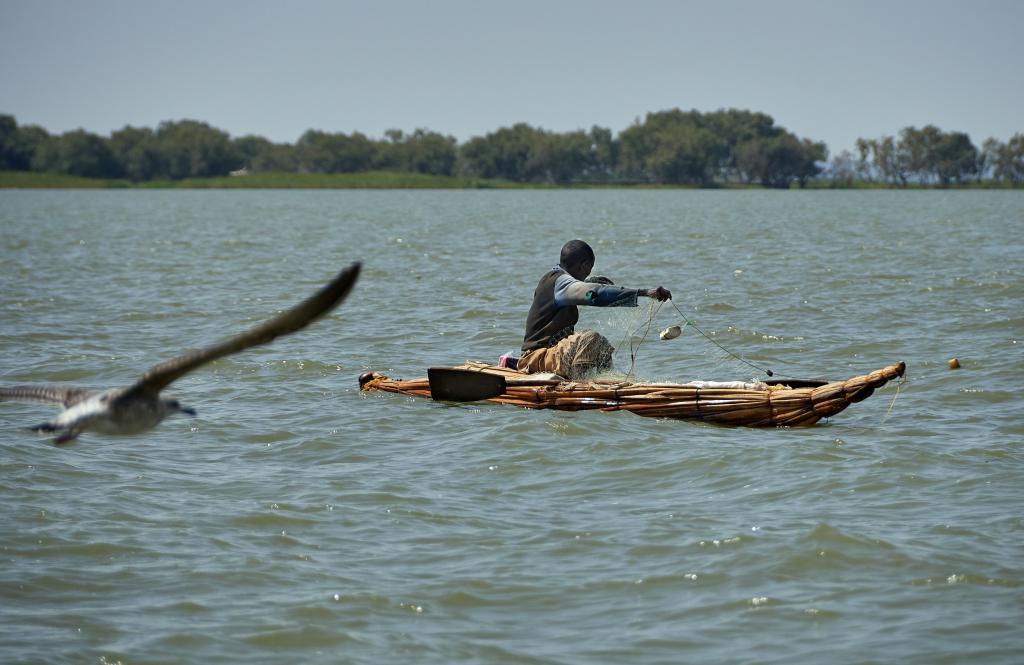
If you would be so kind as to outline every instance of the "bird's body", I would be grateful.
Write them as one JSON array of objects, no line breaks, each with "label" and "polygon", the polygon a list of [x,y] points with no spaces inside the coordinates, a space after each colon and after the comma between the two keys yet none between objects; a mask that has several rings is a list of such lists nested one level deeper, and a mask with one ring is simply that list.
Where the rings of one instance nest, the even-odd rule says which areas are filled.
[{"label": "bird's body", "polygon": [[330,283],[308,299],[263,324],[213,346],[183,354],[154,366],[137,382],[127,387],[98,391],[62,386],[17,386],[0,389],[0,401],[24,401],[48,403],[62,406],[64,410],[54,419],[31,428],[36,431],[56,434],[54,442],[60,444],[67,443],[86,431],[109,435],[130,435],[143,433],[155,427],[166,417],[175,413],[196,414],[193,409],[181,405],[178,400],[161,394],[162,390],[173,381],[204,364],[254,346],[267,343],[277,337],[298,331],[322,316],[342,302],[356,281],[360,267],[358,263],[344,270]]},{"label": "bird's body", "polygon": [[[164,418],[175,413],[196,414],[193,409],[181,406],[178,400],[165,396],[138,391],[133,393],[124,388],[115,388],[99,392],[83,392],[78,401],[68,406],[53,420],[33,427],[34,431],[58,433],[54,440],[58,443],[69,442],[85,431],[108,435],[133,435],[143,433],[157,426]],[[12,395],[20,388],[0,389],[0,399],[13,399]]]}]

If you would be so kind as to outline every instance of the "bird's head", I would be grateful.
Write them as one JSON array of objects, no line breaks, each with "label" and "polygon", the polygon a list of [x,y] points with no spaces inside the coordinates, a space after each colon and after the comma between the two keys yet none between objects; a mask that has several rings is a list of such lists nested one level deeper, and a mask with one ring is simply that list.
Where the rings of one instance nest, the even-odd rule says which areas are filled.
[{"label": "bird's head", "polygon": [[182,413],[191,416],[196,416],[196,412],[193,408],[182,405],[176,398],[170,397],[161,398],[161,403],[168,415],[175,413]]}]

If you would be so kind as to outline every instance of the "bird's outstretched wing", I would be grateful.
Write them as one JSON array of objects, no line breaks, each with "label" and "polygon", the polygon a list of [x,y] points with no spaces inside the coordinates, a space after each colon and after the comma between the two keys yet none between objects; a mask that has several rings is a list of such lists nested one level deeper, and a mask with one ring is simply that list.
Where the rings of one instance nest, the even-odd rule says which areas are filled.
[{"label": "bird's outstretched wing", "polygon": [[328,284],[306,300],[264,323],[236,336],[204,349],[192,351],[155,365],[137,382],[127,390],[126,394],[141,392],[158,393],[174,381],[204,364],[228,355],[239,352],[254,346],[265,344],[280,336],[286,335],[300,330],[327,313],[343,301],[356,282],[360,269],[360,263],[355,263],[342,271]]},{"label": "bird's outstretched wing", "polygon": [[0,401],[14,401],[44,403],[58,405],[68,408],[92,395],[95,391],[66,386],[50,385],[23,385],[4,388],[0,388]]}]

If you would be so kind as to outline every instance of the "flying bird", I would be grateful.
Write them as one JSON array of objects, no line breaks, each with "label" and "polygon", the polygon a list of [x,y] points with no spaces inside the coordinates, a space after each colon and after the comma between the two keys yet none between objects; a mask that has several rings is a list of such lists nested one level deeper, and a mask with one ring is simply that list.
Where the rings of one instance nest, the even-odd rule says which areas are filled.
[{"label": "flying bird", "polygon": [[130,386],[99,391],[63,386],[14,386],[0,389],[0,401],[23,401],[56,404],[64,409],[55,419],[29,428],[33,431],[56,434],[53,442],[58,445],[70,442],[86,431],[112,435],[133,435],[151,430],[165,418],[177,412],[195,416],[195,410],[182,405],[177,399],[160,394],[169,384],[201,366],[217,359],[268,343],[278,337],[301,330],[339,305],[351,290],[359,274],[361,264],[355,263],[340,272],[332,281],[306,300],[258,326],[207,348],[190,351],[153,366],[140,379]]}]

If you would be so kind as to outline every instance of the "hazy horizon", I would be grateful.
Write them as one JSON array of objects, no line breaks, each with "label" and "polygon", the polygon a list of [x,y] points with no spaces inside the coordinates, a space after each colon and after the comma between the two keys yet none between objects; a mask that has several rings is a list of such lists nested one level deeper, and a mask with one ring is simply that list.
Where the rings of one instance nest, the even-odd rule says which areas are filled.
[{"label": "hazy horizon", "polygon": [[172,5],[106,0],[89,3],[0,1],[0,111],[56,134],[80,128],[105,136],[127,125],[155,127],[164,120],[197,119],[237,136],[253,134],[292,144],[308,129],[382,136],[386,130],[425,128],[465,140],[520,122],[558,132],[601,126],[618,133],[648,113],[674,108],[708,111],[731,107],[766,113],[795,134],[827,143],[831,154],[852,148],[856,139],[895,134],[904,127],[933,124],[946,131],[966,131],[977,146],[991,136],[1003,141],[1024,130],[1019,109],[1024,108],[1024,42],[1017,37],[1024,20],[1024,4],[998,0],[976,3],[904,1],[891,6],[874,0],[849,6],[790,0],[767,4],[735,1],[716,3],[644,1],[629,3],[568,1],[519,3],[513,10],[497,2],[445,2],[429,6],[395,1],[375,3],[305,1],[287,7],[270,2],[224,1],[208,5],[190,0]]}]

